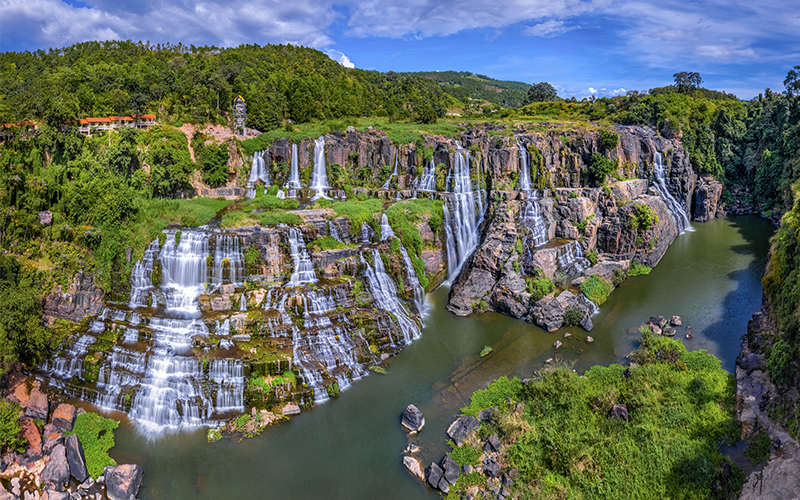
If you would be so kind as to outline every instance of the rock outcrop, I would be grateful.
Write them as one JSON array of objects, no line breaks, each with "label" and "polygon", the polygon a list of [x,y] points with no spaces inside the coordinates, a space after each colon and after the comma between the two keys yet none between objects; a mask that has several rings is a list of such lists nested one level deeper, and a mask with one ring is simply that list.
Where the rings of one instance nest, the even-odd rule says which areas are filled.
[{"label": "rock outcrop", "polygon": [[45,318],[51,321],[56,318],[79,322],[85,317],[100,314],[104,306],[104,293],[96,286],[92,275],[79,271],[76,275],[74,281],[65,291],[57,284],[55,290],[45,297],[44,306]]},{"label": "rock outcrop", "polygon": [[716,217],[723,188],[722,184],[711,177],[707,176],[703,176],[698,181],[695,193],[693,219],[698,222],[706,222]]},{"label": "rock outcrop", "polygon": [[417,433],[425,426],[425,420],[420,410],[414,405],[410,403],[404,411],[401,418],[401,424],[404,429],[411,434]]},{"label": "rock outcrop", "polygon": [[104,473],[106,488],[106,494],[110,500],[127,500],[137,495],[143,479],[143,471],[138,465],[132,464],[125,464],[111,467],[111,466],[106,467]]}]

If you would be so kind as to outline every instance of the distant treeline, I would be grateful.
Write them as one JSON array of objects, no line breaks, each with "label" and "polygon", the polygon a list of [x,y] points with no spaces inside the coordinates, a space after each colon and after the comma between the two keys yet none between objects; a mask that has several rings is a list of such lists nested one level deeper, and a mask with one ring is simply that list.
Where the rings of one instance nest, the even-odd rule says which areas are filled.
[{"label": "distant treeline", "polygon": [[444,91],[464,103],[471,99],[482,99],[506,108],[513,107],[518,107],[522,105],[527,92],[531,85],[524,82],[496,80],[484,75],[467,72],[445,71],[437,71],[433,72],[419,72],[399,73],[403,76],[420,77],[432,80],[438,83]]},{"label": "distant treeline", "polygon": [[203,47],[123,41],[82,42],[65,48],[16,53],[0,53],[0,121],[13,124],[25,118],[44,121],[54,125],[86,116],[154,112],[162,119],[176,123],[228,121],[223,116],[229,112],[234,98],[240,94],[247,102],[248,125],[262,131],[272,130],[288,120],[298,123],[351,116],[386,116],[402,119],[430,120],[443,115],[450,99],[435,82],[423,78],[345,68],[318,50],[290,45],[244,45],[234,48]]}]

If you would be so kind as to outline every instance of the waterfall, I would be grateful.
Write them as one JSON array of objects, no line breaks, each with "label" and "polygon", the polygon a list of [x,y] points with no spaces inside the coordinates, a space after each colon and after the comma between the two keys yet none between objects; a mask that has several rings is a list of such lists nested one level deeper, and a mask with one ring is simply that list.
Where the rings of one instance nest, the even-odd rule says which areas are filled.
[{"label": "waterfall", "polygon": [[324,189],[329,189],[327,177],[325,157],[325,142],[323,137],[321,137],[315,141],[314,156],[314,163],[311,184],[311,188],[315,190],[314,199],[325,197]]},{"label": "waterfall", "polygon": [[392,178],[398,175],[398,163],[399,151],[397,151],[395,155],[394,167],[393,171],[385,183],[382,187],[382,189],[389,189],[389,186]]},{"label": "waterfall", "polygon": [[285,186],[289,191],[289,196],[295,196],[294,191],[302,188],[300,181],[298,163],[298,151],[297,144],[292,144],[291,151],[291,165],[290,176],[289,180]]},{"label": "waterfall", "polygon": [[392,229],[388,221],[386,213],[384,212],[381,219],[381,241],[384,241],[392,237],[395,237],[395,234]]},{"label": "waterfall", "polygon": [[239,311],[243,312],[247,311],[247,302],[246,295],[243,291],[240,298],[240,302]]},{"label": "waterfall", "polygon": [[294,287],[316,282],[316,275],[310,258],[307,252],[305,244],[301,234],[290,226],[288,236],[291,252],[291,256],[294,263],[294,270],[287,286]]},{"label": "waterfall", "polygon": [[400,249],[405,263],[407,279],[409,285],[413,291],[414,295],[415,304],[419,313],[423,313],[424,295],[424,291],[420,283],[414,267],[406,248],[401,244]]},{"label": "waterfall", "polygon": [[690,222],[682,204],[675,199],[669,191],[666,181],[666,170],[663,159],[662,153],[656,151],[654,159],[654,174],[653,185],[659,193],[670,211],[671,211],[676,221],[680,233],[687,231],[694,231],[690,224]]},{"label": "waterfall", "polygon": [[420,337],[420,329],[416,322],[410,318],[408,313],[401,303],[397,295],[397,290],[391,278],[386,273],[380,252],[373,247],[372,252],[372,267],[367,263],[361,254],[361,262],[365,269],[365,275],[371,292],[376,302],[377,307],[391,314],[401,330],[404,342],[408,343]]},{"label": "waterfall", "polygon": [[161,287],[165,293],[167,309],[175,311],[190,313],[199,313],[197,298],[204,292],[207,277],[208,235],[193,231],[182,231],[180,238],[180,242],[176,244],[176,231],[169,231],[160,254],[162,281]]},{"label": "waterfall", "polygon": [[339,241],[342,241],[341,237],[340,237],[338,229],[336,225],[333,221],[329,220],[328,223],[328,229],[329,235]]},{"label": "waterfall", "polygon": [[557,250],[558,273],[559,272],[566,277],[569,277],[579,273],[591,266],[591,262],[584,257],[581,245],[575,239],[568,243],[559,247]]},{"label": "waterfall", "polygon": [[531,188],[529,153],[526,147],[517,140],[516,142],[519,152],[518,189],[522,191],[529,192]]},{"label": "waterfall", "polygon": [[522,227],[524,249],[527,250],[542,245],[547,242],[547,225],[541,213],[541,209],[538,198],[535,191],[531,191],[529,197],[525,202],[522,210],[520,214],[520,224]]},{"label": "waterfall", "polygon": [[459,148],[455,154],[455,163],[452,173],[452,194],[446,198],[444,214],[444,224],[447,238],[448,270],[448,280],[451,284],[459,273],[465,261],[477,246],[479,236],[478,227],[482,220],[484,209],[479,190],[477,200],[470,176],[470,156],[468,151]]},{"label": "waterfall", "polygon": [[424,168],[420,179],[418,185],[417,190],[422,191],[435,191],[436,184],[435,173],[435,165],[432,158]]},{"label": "waterfall", "polygon": [[154,268],[154,263],[160,248],[158,239],[156,239],[146,249],[142,260],[136,262],[131,273],[131,298],[128,306],[132,308],[149,306],[147,300],[149,296],[149,292],[153,289],[152,275]]},{"label": "waterfall", "polygon": [[[238,287],[243,285],[245,270],[244,257],[240,247],[239,236],[223,234],[216,237],[213,265],[211,276],[211,283],[217,287],[225,282],[232,283]],[[225,268],[229,269],[227,275],[225,273]]]},{"label": "waterfall", "polygon": [[[211,364],[210,375],[206,375],[201,362],[192,351],[194,337],[208,337],[209,331],[200,315],[198,299],[208,281],[221,276],[216,264],[224,259],[216,254],[227,255],[231,262],[231,280],[243,281],[243,267],[237,269],[235,253],[239,253],[237,236],[219,235],[215,241],[213,270],[206,269],[212,260],[208,231],[185,229],[178,236],[177,231],[166,231],[164,244],[159,248],[158,239],[150,244],[142,260],[134,265],[131,276],[132,286],[131,312],[107,309],[93,322],[89,333],[63,347],[61,355],[44,363],[42,369],[56,386],[63,387],[70,396],[79,397],[107,411],[126,411],[137,426],[146,432],[159,433],[170,430],[214,424],[231,411],[244,411],[244,378],[241,360],[216,360]],[[104,330],[109,320],[114,328],[123,327],[123,341],[95,357],[86,358],[90,346],[97,341],[96,335]],[[166,308],[153,310],[153,315],[143,318],[136,309],[147,305],[147,294],[160,293],[165,298]],[[73,377],[88,379],[89,362],[96,366],[97,380],[95,384],[69,383]],[[215,335],[226,336],[230,335],[230,321],[226,320],[215,328]],[[155,263],[160,263],[160,286],[153,287],[153,272]],[[145,335],[149,342],[139,344],[140,335]]]},{"label": "waterfall", "polygon": [[253,199],[256,194],[256,183],[259,179],[264,183],[265,187],[269,187],[270,183],[269,177],[269,173],[265,167],[264,156],[266,151],[259,151],[254,154],[250,174],[247,185],[247,198]]},{"label": "waterfall", "polygon": [[361,233],[362,243],[365,244],[370,244],[371,237],[373,233],[373,232],[369,225],[365,222],[364,224],[363,222],[361,229]]}]

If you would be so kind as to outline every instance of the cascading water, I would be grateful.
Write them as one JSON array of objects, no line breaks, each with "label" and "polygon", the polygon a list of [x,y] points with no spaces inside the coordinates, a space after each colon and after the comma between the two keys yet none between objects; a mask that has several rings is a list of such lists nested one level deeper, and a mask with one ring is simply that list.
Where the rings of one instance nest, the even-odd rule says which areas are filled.
[{"label": "cascading water", "polygon": [[289,196],[295,196],[295,190],[303,188],[300,182],[298,163],[298,149],[296,144],[292,144],[291,153],[291,162],[290,176],[289,180],[285,186],[289,191]]},{"label": "cascading water", "polygon": [[412,262],[408,253],[404,245],[401,243],[400,248],[405,264],[408,283],[414,294],[414,299],[417,310],[421,313],[423,313],[424,296],[424,291],[420,283]]},{"label": "cascading water", "polygon": [[[62,355],[45,363],[42,368],[54,385],[63,387],[70,395],[82,398],[106,410],[126,411],[134,423],[147,432],[158,433],[169,430],[213,424],[231,411],[243,411],[244,374],[241,360],[215,360],[207,376],[200,360],[190,353],[194,337],[205,337],[210,334],[200,315],[198,299],[214,276],[222,277],[221,259],[211,257],[209,246],[210,233],[200,230],[184,230],[180,233],[166,230],[164,245],[159,247],[158,239],[150,244],[143,259],[134,266],[131,277],[133,284],[130,306],[135,311],[105,310],[94,323],[90,332],[64,348]],[[95,335],[104,331],[109,320],[114,330],[123,330],[123,342],[109,348],[97,342]],[[237,236],[217,235],[215,253],[235,254],[238,248]],[[136,308],[149,306],[148,294],[163,296],[165,309],[153,309],[144,320]],[[229,335],[231,325],[227,320],[215,328],[215,335]],[[241,280],[243,271],[235,271],[231,261],[231,276]],[[72,377],[83,379],[94,384],[71,384]],[[140,334],[149,339],[147,343],[139,342]],[[153,272],[157,261],[159,273]],[[89,362],[87,354],[94,353]]]},{"label": "cascading water", "polygon": [[314,156],[314,164],[310,189],[311,188],[315,190],[314,199],[325,197],[325,189],[331,189],[328,185],[325,155],[325,141],[323,137],[321,137],[315,141]]},{"label": "cascading water", "polygon": [[523,206],[520,216],[520,223],[522,227],[523,239],[523,245],[526,250],[532,248],[545,244],[547,241],[547,225],[541,213],[541,209],[538,198],[535,191],[531,191]]},{"label": "cascading water", "polygon": [[389,189],[389,186],[391,182],[392,178],[398,175],[398,164],[399,150],[395,155],[394,167],[393,172],[392,172],[387,180],[382,187],[382,189]]},{"label": "cascading water", "polygon": [[390,238],[396,236],[392,229],[388,221],[388,218],[385,212],[384,214],[383,212],[381,220],[381,241],[384,241]]},{"label": "cascading water", "polygon": [[570,242],[562,246],[557,249],[557,254],[558,272],[564,276],[569,277],[579,273],[591,266],[591,262],[585,258],[581,246],[575,239]]},{"label": "cascading water", "polygon": [[424,168],[420,179],[418,185],[417,190],[422,191],[428,191],[430,192],[435,191],[436,184],[435,171],[435,165],[432,158]]},{"label": "cascading water", "polygon": [[517,140],[516,142],[519,152],[518,186],[520,190],[527,192],[531,191],[531,186],[529,153],[526,147]]},{"label": "cascading water", "polygon": [[366,222],[362,224],[361,231],[361,238],[363,244],[370,244],[371,240],[371,237],[373,233],[372,229]]},{"label": "cascading water", "polygon": [[372,252],[372,265],[369,265],[361,254],[360,259],[363,266],[369,287],[378,308],[391,313],[399,326],[403,336],[404,344],[420,337],[420,329],[416,322],[410,318],[408,313],[401,303],[397,295],[397,290],[393,281],[386,273],[380,252],[373,247]]},{"label": "cascading water", "polygon": [[663,154],[656,151],[654,159],[654,172],[653,185],[659,193],[670,211],[671,211],[676,221],[680,233],[687,231],[691,232],[695,230],[691,226],[689,219],[682,204],[675,199],[669,191],[666,181],[666,170],[663,159]]},{"label": "cascading water", "polygon": [[294,270],[287,285],[291,287],[300,286],[311,283],[316,282],[316,275],[310,258],[307,252],[305,244],[301,234],[295,228],[289,227],[288,238],[291,251],[291,255],[294,265]]},{"label": "cascading water", "polygon": [[328,223],[328,228],[329,236],[339,241],[342,241],[341,237],[340,237],[338,229],[336,225],[333,221],[329,220]]},{"label": "cascading water", "polygon": [[232,283],[236,286],[243,286],[245,270],[244,257],[240,247],[239,236],[223,234],[216,237],[215,241],[214,262],[211,279],[211,283],[216,287],[226,282]]},{"label": "cascading water", "polygon": [[468,151],[458,148],[455,153],[455,164],[452,172],[452,194],[446,198],[444,214],[444,224],[447,238],[448,270],[448,280],[451,284],[459,273],[465,261],[477,246],[479,236],[478,227],[482,221],[484,210],[482,199],[480,195],[476,196],[470,175],[470,155]]},{"label": "cascading water", "polygon": [[259,151],[254,154],[250,174],[247,185],[247,198],[253,199],[256,195],[256,183],[260,180],[264,183],[265,187],[269,187],[270,184],[269,173],[265,167],[264,156],[266,151]]}]

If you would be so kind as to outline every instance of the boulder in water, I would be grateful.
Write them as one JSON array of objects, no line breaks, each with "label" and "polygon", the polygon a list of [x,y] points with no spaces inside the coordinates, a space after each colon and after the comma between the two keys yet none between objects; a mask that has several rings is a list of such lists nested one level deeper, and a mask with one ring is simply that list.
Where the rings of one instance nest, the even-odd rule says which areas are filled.
[{"label": "boulder in water", "polygon": [[670,324],[673,326],[682,326],[682,320],[680,316],[672,316],[670,319]]},{"label": "boulder in water", "polygon": [[561,341],[557,341],[554,343],[554,347],[557,349],[561,347],[562,346],[562,342]]},{"label": "boulder in water", "polygon": [[480,426],[479,420],[471,416],[462,416],[457,419],[451,424],[447,430],[447,435],[456,442],[457,446],[461,446],[466,439]]},{"label": "boulder in water", "polygon": [[654,316],[650,318],[650,323],[651,323],[658,326],[658,327],[662,329],[667,325],[668,321],[667,319],[662,316]]},{"label": "boulder in water", "polygon": [[444,472],[443,476],[446,481],[451,485],[455,485],[458,479],[460,472],[460,468],[458,465],[449,455],[445,455],[441,462],[441,466]]},{"label": "boulder in water", "polygon": [[86,460],[82,446],[77,435],[74,434],[67,437],[65,441],[67,460],[71,475],[80,483],[86,480],[89,475],[87,468]]},{"label": "boulder in water", "polygon": [[143,473],[142,468],[135,464],[124,464],[117,466],[107,466],[104,473],[106,488],[106,492],[109,499],[114,500],[127,500],[137,495],[142,482]]},{"label": "boulder in water", "polygon": [[429,485],[434,488],[438,488],[440,482],[443,477],[444,473],[440,466],[432,462],[426,473],[427,479]]},{"label": "boulder in water", "polygon": [[419,432],[425,426],[425,420],[420,410],[414,404],[409,404],[402,414],[401,421],[402,427],[408,432],[412,434]]},{"label": "boulder in water", "polygon": [[282,409],[282,413],[285,415],[293,415],[300,414],[301,412],[300,408],[298,405],[294,404],[288,404]]},{"label": "boulder in water", "polygon": [[403,464],[409,472],[410,472],[424,482],[425,476],[420,463],[418,459],[408,456],[403,456]]},{"label": "boulder in water", "polygon": [[667,336],[672,337],[676,335],[676,329],[673,327],[669,326],[665,326],[662,331],[663,335]]}]

